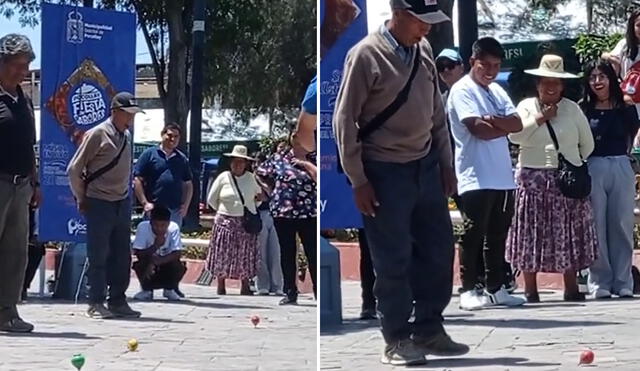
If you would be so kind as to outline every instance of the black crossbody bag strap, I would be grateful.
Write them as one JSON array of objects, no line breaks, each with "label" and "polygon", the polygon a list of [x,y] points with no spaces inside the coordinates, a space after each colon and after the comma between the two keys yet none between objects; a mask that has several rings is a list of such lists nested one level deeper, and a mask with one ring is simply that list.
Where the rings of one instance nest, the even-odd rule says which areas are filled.
[{"label": "black crossbody bag strap", "polygon": [[238,195],[240,199],[243,206],[243,207],[247,206],[245,204],[244,198],[241,191],[239,187],[236,179],[234,175],[230,173],[229,174],[232,179],[236,189],[237,189]]},{"label": "black crossbody bag strap", "polygon": [[118,163],[125,148],[126,148],[128,140],[125,134],[124,142],[119,152],[115,158],[109,163],[103,167],[99,169],[93,173],[86,175],[84,178],[85,185],[87,185],[96,179],[109,171],[115,167]]},{"label": "black crossbody bag strap", "polygon": [[548,130],[555,147],[556,150],[559,154],[559,143],[555,132],[551,125],[550,121],[546,121],[546,126]]},{"label": "black crossbody bag strap", "polygon": [[392,116],[405,104],[408,99],[412,84],[417,72],[420,62],[420,47],[418,46],[415,51],[415,55],[412,70],[409,78],[402,89],[398,94],[392,103],[387,106],[384,110],[377,115],[365,126],[361,128],[358,133],[358,140],[361,141],[378,129]]}]

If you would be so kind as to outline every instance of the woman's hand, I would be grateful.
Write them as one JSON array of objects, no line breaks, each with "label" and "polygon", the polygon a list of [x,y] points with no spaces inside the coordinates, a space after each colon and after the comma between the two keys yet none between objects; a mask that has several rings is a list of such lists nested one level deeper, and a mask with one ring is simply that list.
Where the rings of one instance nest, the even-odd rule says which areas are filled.
[{"label": "woman's hand", "polygon": [[557,116],[558,107],[557,104],[544,104],[541,109],[541,111],[538,115],[536,119],[538,125],[542,125],[547,123],[546,122]]}]

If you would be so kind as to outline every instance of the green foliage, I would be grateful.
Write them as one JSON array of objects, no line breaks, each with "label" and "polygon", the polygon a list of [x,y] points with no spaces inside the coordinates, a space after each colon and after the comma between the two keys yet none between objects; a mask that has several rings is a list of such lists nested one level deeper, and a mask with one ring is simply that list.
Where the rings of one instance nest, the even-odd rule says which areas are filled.
[{"label": "green foliage", "polygon": [[620,32],[606,36],[588,34],[580,34],[574,47],[582,65],[585,65],[590,62],[599,59],[602,53],[611,51],[623,36]]}]

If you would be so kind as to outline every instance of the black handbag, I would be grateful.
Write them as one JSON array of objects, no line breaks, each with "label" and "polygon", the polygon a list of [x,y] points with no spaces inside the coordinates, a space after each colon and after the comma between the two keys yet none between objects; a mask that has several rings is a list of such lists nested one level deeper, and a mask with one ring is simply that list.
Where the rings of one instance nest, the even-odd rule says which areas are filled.
[{"label": "black handbag", "polygon": [[558,170],[559,176],[557,182],[561,192],[565,197],[573,199],[584,199],[590,195],[592,183],[587,164],[583,159],[581,165],[577,166],[568,161],[562,154],[559,149],[559,144],[554,130],[548,120],[546,125],[557,152],[558,160]]},{"label": "black handbag", "polygon": [[239,187],[236,179],[233,174],[229,173],[238,192],[239,197],[243,205],[243,226],[246,232],[252,234],[259,234],[262,229],[262,221],[259,213],[253,213],[247,208],[241,191]]}]

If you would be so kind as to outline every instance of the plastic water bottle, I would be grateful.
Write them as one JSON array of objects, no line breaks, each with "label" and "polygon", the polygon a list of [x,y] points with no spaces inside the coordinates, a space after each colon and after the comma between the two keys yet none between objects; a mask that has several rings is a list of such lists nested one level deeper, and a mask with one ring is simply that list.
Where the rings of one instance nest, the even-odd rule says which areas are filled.
[{"label": "plastic water bottle", "polygon": [[588,293],[588,269],[584,269],[577,272],[577,279],[578,291],[585,294]]}]

